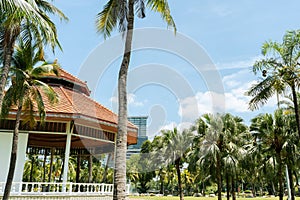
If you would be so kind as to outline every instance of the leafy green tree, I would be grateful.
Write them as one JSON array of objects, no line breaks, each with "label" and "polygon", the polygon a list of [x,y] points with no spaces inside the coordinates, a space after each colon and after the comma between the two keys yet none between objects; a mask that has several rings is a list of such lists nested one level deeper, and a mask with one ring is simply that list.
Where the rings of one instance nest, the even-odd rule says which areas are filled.
[{"label": "leafy green tree", "polygon": [[5,94],[2,110],[3,116],[7,116],[10,109],[15,108],[17,109],[15,127],[13,133],[13,137],[9,169],[4,193],[3,200],[7,200],[9,198],[10,192],[15,170],[17,155],[19,130],[22,114],[24,118],[24,122],[28,122],[32,127],[35,122],[35,111],[37,111],[40,121],[43,122],[46,116],[43,96],[42,93],[46,96],[50,103],[54,103],[58,101],[58,97],[51,87],[39,80],[40,77],[47,74],[56,72],[57,64],[55,63],[50,64],[45,62],[41,65],[37,67],[33,67],[37,64],[44,61],[40,50],[36,50],[38,46],[25,45],[21,40],[19,45],[16,49],[13,59],[12,73],[13,75],[11,85]]},{"label": "leafy green tree", "polygon": [[47,1],[41,0],[35,0],[31,1],[19,0],[12,1],[12,0],[5,1],[1,1],[0,8],[1,8],[0,21],[0,48],[1,56],[3,63],[1,71],[0,88],[0,111],[2,106],[4,96],[4,92],[8,77],[11,65],[12,55],[13,57],[14,48],[17,38],[20,38],[24,43],[28,45],[33,40],[36,42],[41,51],[43,50],[43,46],[49,44],[52,48],[53,52],[57,45],[61,48],[57,38],[57,33],[55,25],[51,20],[47,14],[51,14],[58,15],[62,19],[67,19],[65,15],[57,8],[51,4]]},{"label": "leafy green tree", "polygon": [[96,24],[98,32],[104,35],[105,38],[110,36],[112,32],[117,26],[120,32],[124,32],[125,38],[125,47],[122,61],[119,72],[118,83],[118,132],[116,142],[116,150],[114,184],[114,199],[122,200],[126,198],[126,160],[127,138],[127,91],[126,87],[127,83],[127,76],[131,55],[131,49],[134,26],[135,11],[139,17],[144,18],[146,6],[151,10],[160,13],[162,18],[165,22],[176,30],[175,24],[171,15],[167,0],[130,0],[126,1],[116,0],[109,0],[105,5],[102,11],[97,15]]},{"label": "leafy green tree", "polygon": [[300,125],[299,108],[296,91],[299,86],[300,77],[299,70],[300,46],[300,30],[296,30],[294,31],[287,31],[283,38],[283,42],[281,43],[271,41],[263,43],[262,50],[262,54],[264,58],[255,62],[253,69],[254,74],[261,72],[264,79],[259,82],[255,84],[248,90],[246,94],[253,97],[250,101],[249,105],[251,109],[256,109],[260,106],[265,104],[274,94],[280,95],[288,91],[287,88],[289,88],[292,94],[292,99],[293,101],[298,133],[300,138]]}]

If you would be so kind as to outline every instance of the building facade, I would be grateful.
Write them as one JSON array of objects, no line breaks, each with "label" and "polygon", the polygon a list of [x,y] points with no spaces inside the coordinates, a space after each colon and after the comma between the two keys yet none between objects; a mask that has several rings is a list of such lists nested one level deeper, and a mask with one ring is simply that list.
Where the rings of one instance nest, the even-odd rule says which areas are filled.
[{"label": "building facade", "polygon": [[138,135],[137,144],[128,146],[127,151],[127,159],[129,159],[131,155],[135,154],[139,154],[140,153],[142,144],[147,140],[148,140],[147,131],[147,122],[148,116],[131,116],[133,117],[128,117],[128,121],[129,121],[133,124],[138,127]]}]

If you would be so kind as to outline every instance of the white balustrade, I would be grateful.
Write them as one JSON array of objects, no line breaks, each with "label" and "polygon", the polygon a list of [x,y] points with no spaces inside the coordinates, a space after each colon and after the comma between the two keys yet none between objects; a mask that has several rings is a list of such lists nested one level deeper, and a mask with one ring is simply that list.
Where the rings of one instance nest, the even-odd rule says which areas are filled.
[{"label": "white balustrade", "polygon": [[[50,182],[52,183],[44,182],[14,182],[12,185],[11,194],[16,195],[40,195],[53,194],[76,195],[94,194],[105,195],[112,195],[113,193],[113,185],[111,184],[99,183],[71,183],[73,182],[66,183],[62,183]],[[0,197],[4,192],[5,184],[4,182],[0,182]],[[130,186],[128,183],[126,186],[126,191],[128,195],[129,193]]]}]

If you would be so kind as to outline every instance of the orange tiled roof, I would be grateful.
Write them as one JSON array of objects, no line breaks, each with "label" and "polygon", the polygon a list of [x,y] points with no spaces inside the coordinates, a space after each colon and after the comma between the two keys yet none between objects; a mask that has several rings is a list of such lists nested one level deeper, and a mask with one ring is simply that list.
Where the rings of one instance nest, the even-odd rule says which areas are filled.
[{"label": "orange tiled roof", "polygon": [[[76,89],[75,88],[80,91],[88,95],[90,95],[90,92],[86,82],[83,81],[71,74],[61,68],[58,68],[58,76],[57,76],[54,74],[53,73],[45,75],[43,78],[47,80],[49,77],[52,81],[57,80],[62,80],[68,82],[66,83],[70,83],[74,84],[74,88],[72,89]],[[49,83],[49,80],[45,82]],[[45,81],[44,79],[43,81]],[[60,84],[62,84],[61,82]]]},{"label": "orange tiled roof", "polygon": [[[67,115],[72,118],[72,116],[81,116],[94,119],[114,125],[116,126],[118,122],[118,116],[113,112],[91,98],[86,90],[89,91],[87,84],[64,70],[60,68],[58,69],[59,75],[57,76],[50,74],[45,76],[46,79],[51,78],[46,82],[51,85],[53,89],[59,97],[59,102],[53,105],[49,102],[47,98],[44,98],[45,110],[47,114],[58,115]],[[62,79],[68,82],[73,83],[80,84],[85,90],[81,90],[73,89],[67,86],[62,83],[58,84],[52,84],[52,82],[58,79]],[[136,130],[137,132],[137,128],[135,125],[128,121],[128,127]]]},{"label": "orange tiled roof", "polygon": [[[117,125],[118,120],[118,116],[114,113],[85,94],[66,88],[62,86],[53,86],[54,91],[58,94],[59,98],[59,103],[52,105],[45,99],[45,107],[47,113],[64,114],[75,115],[81,115],[99,120]],[[132,128],[137,129],[137,127],[128,121],[128,127]]]},{"label": "orange tiled roof", "polygon": [[[86,82],[83,81],[71,74],[61,68],[59,68],[58,71],[58,77],[71,81],[77,83],[87,86]],[[53,77],[55,76],[53,75],[52,75]]]}]

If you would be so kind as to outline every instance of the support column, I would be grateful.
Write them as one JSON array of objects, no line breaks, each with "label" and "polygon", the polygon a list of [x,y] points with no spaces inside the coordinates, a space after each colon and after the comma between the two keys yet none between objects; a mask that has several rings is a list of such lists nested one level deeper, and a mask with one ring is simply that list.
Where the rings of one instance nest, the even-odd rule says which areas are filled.
[{"label": "support column", "polygon": [[[73,127],[73,122],[72,122],[68,124],[67,129],[67,136],[66,140],[65,155],[64,163],[63,176],[63,192],[66,192],[66,185],[68,176],[68,172],[69,164],[68,166],[69,161],[70,151],[71,143],[71,139],[72,135],[71,134],[73,130],[72,131]],[[72,188],[69,189],[72,190]]]}]

